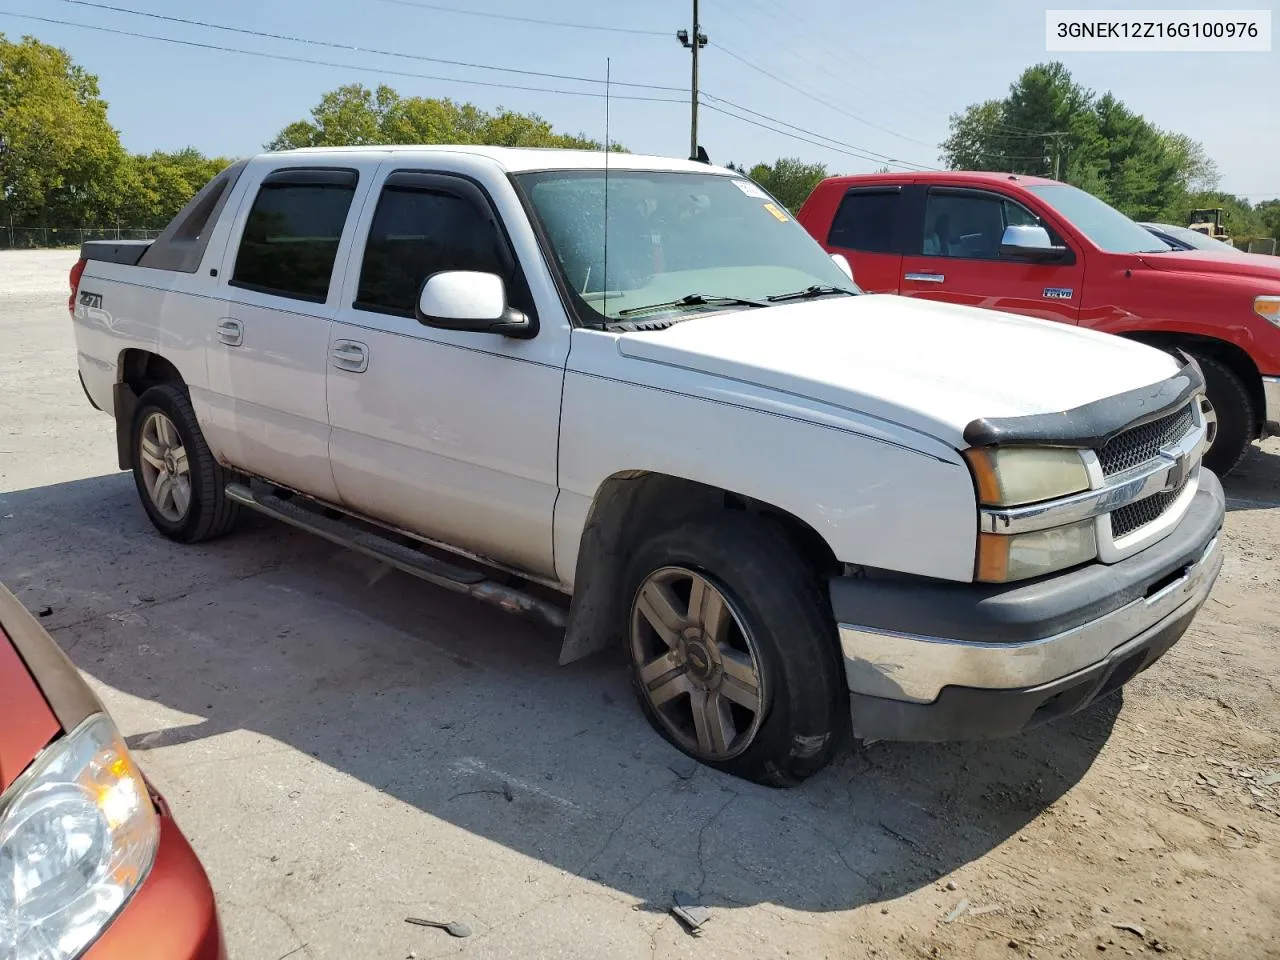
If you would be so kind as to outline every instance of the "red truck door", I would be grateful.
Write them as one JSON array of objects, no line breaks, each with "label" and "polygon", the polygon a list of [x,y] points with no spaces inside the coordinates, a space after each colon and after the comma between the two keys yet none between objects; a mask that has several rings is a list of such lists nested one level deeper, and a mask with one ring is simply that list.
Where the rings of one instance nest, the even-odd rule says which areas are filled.
[{"label": "red truck door", "polygon": [[[921,235],[913,238],[910,254],[902,258],[901,294],[1003,311],[1069,323],[1078,322],[1084,277],[1084,257],[1047,224],[1015,199],[986,189],[935,186],[928,189]],[[1049,233],[1052,244],[1068,248],[1064,259],[1050,263],[1000,255],[1000,247],[1005,228],[1011,225],[1043,226]]]},{"label": "red truck door", "polygon": [[[904,184],[878,184],[848,189],[839,200],[826,237],[818,237],[829,252],[844,254],[853,268],[855,284],[868,293],[898,293],[902,262],[902,244],[907,234],[903,231]],[[822,217],[820,213],[815,216],[815,223]]]}]

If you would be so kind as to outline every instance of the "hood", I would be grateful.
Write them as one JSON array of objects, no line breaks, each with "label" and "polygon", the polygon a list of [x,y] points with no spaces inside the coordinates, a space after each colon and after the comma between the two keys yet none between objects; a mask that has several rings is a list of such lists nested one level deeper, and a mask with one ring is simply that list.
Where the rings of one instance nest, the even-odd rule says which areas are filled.
[{"label": "hood", "polygon": [[1180,365],[1167,354],[1131,341],[1070,326],[981,309],[889,295],[863,295],[722,313],[689,319],[664,330],[623,334],[618,343],[622,355],[723,377],[795,395],[905,426],[961,448],[963,428],[974,419],[1059,412],[1172,377]]},{"label": "hood", "polygon": [[1166,253],[1139,255],[1143,263],[1153,269],[1166,272],[1180,272],[1262,279],[1280,284],[1280,257],[1258,254],[1233,254],[1229,252],[1220,253],[1205,251],[1182,251]]},{"label": "hood", "polygon": [[61,728],[22,659],[6,634],[0,628],[0,702],[5,705],[0,723],[0,792],[4,791],[36,757],[38,753],[60,733]]},{"label": "hood", "polygon": [[87,716],[102,711],[102,706],[68,657],[16,597],[0,583],[0,705],[0,790],[5,789],[29,764],[44,747],[63,731],[73,730]]}]

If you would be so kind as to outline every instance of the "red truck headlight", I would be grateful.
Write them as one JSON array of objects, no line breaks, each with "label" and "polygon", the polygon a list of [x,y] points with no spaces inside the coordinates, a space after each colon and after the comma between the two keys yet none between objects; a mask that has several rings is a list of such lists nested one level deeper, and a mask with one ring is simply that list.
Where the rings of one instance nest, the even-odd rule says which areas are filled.
[{"label": "red truck headlight", "polygon": [[1271,295],[1256,297],[1254,301],[1254,309],[1256,313],[1276,326],[1280,326],[1280,296]]}]

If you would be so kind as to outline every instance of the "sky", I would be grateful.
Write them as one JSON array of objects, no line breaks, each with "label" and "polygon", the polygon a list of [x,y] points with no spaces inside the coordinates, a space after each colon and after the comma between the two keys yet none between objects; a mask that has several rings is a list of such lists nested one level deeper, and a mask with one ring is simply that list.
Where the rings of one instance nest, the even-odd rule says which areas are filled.
[{"label": "sky", "polygon": [[[194,146],[207,154],[243,156],[256,152],[286,124],[305,117],[324,92],[345,83],[390,84],[402,94],[441,97],[541,114],[560,131],[605,138],[604,84],[428,62],[435,58],[602,81],[611,64],[610,137],[635,152],[688,155],[690,58],[674,32],[691,24],[692,0],[545,0],[538,4],[508,0],[93,0],[115,7],[352,47],[357,51],[213,30],[96,8],[68,0],[0,0],[0,31],[12,39],[28,34],[65,49],[99,80],[111,121],[133,152]],[[749,164],[788,155],[824,163],[833,173],[869,172],[892,160],[935,167],[949,117],[973,103],[1003,96],[1021,71],[1036,62],[1060,58],[1080,83],[1100,93],[1110,90],[1154,124],[1199,139],[1220,167],[1222,188],[1255,201],[1280,196],[1280,103],[1274,92],[1280,53],[1045,53],[1045,9],[1120,9],[1117,4],[1031,0],[701,0],[700,21],[710,43],[700,54],[702,100],[698,138],[714,162]],[[106,33],[98,27],[336,64],[305,64]],[[1214,4],[1160,0],[1164,9],[1201,9]],[[553,20],[610,30],[530,23],[506,17]],[[74,22],[89,28],[24,20],[16,13]],[[1237,0],[1232,6],[1274,9],[1273,0]],[[546,88],[539,92],[480,83]]]}]

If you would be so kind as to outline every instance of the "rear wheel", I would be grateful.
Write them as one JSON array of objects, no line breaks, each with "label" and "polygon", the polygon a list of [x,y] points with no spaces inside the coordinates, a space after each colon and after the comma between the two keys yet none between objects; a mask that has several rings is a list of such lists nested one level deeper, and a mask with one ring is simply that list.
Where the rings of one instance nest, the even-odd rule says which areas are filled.
[{"label": "rear wheel", "polygon": [[180,542],[196,542],[221,536],[232,527],[238,516],[238,506],[224,495],[229,474],[214,458],[201,432],[185,388],[174,384],[164,384],[148,389],[139,400],[133,420],[133,473],[140,500],[154,526],[167,537]]},{"label": "rear wheel", "polygon": [[1236,467],[1247,453],[1254,438],[1256,416],[1251,396],[1245,385],[1229,367],[1213,357],[1197,354],[1193,356],[1203,372],[1206,384],[1206,394],[1209,407],[1206,411],[1211,443],[1204,456],[1204,464],[1217,475],[1224,476]]},{"label": "rear wheel", "polygon": [[629,571],[629,653],[633,684],[644,713],[658,732],[683,752],[714,768],[765,784],[787,787],[826,766],[849,725],[847,696],[832,617],[816,576],[787,538],[769,523],[736,514],[684,524],[650,539],[635,552]]}]

